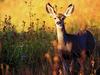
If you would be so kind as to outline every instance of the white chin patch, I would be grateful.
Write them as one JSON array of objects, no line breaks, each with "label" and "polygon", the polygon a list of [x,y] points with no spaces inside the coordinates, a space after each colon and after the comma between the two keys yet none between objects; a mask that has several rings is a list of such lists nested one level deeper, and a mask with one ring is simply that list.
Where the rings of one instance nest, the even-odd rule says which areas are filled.
[{"label": "white chin patch", "polygon": [[55,25],[59,28],[61,28],[63,27],[57,24]]}]

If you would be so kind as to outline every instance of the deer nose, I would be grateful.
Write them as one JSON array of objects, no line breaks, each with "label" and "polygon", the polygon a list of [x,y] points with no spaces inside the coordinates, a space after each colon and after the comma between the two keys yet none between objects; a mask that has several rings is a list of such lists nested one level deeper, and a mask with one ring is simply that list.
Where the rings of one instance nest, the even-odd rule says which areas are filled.
[{"label": "deer nose", "polygon": [[58,21],[57,24],[61,24],[61,21]]}]

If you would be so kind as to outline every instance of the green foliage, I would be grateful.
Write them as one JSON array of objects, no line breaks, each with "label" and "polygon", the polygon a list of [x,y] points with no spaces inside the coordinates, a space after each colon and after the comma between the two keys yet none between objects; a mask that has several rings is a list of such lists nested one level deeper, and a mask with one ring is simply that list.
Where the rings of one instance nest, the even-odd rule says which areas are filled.
[{"label": "green foliage", "polygon": [[4,24],[3,31],[0,32],[0,37],[3,44],[1,56],[2,56],[2,59],[1,59],[3,63],[6,63],[14,67],[20,67],[22,65],[33,65],[39,63],[39,60],[44,59],[41,57],[43,57],[45,53],[50,47],[51,46],[50,41],[54,38],[55,34],[52,32],[47,32],[45,28],[45,25],[44,25],[40,28],[38,28],[35,32],[34,28],[33,23],[31,23],[29,29],[28,27],[28,32],[24,32],[24,28],[22,32],[23,33],[17,33],[14,27],[11,22],[11,17],[7,17],[9,18],[5,18],[5,20],[3,24]]}]

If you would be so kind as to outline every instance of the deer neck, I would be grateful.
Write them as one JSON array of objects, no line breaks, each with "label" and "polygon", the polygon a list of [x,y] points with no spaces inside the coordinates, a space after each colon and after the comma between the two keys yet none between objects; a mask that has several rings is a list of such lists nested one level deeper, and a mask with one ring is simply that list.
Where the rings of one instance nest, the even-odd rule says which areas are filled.
[{"label": "deer neck", "polygon": [[65,44],[64,41],[64,36],[65,30],[64,23],[56,23],[57,33],[58,44],[58,48],[61,49],[63,48]]}]

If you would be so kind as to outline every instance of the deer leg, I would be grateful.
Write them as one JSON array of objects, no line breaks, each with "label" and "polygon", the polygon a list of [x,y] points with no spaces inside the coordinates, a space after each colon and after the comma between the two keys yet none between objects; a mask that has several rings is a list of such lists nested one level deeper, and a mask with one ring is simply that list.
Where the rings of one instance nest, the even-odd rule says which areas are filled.
[{"label": "deer leg", "polygon": [[84,72],[84,65],[86,58],[86,51],[84,49],[81,53],[81,56],[79,60],[80,66],[80,70],[79,75],[85,75]]}]

